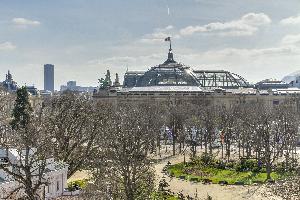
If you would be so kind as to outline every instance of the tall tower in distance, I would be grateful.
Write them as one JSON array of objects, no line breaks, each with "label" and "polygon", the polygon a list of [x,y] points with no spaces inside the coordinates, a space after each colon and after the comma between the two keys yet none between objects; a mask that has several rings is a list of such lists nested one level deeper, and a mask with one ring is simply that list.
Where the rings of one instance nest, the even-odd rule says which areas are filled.
[{"label": "tall tower in distance", "polygon": [[45,64],[44,67],[44,90],[48,90],[49,91],[54,92],[54,65],[50,64]]}]

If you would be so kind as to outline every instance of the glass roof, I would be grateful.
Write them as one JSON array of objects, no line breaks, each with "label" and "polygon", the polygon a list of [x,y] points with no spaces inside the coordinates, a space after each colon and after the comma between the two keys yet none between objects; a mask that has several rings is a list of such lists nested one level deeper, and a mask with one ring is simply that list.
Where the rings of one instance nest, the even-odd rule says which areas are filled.
[{"label": "glass roof", "polygon": [[173,57],[173,53],[170,51],[168,54],[168,59],[164,63],[154,67],[152,67],[147,71],[143,73],[126,72],[124,79],[124,88],[138,87],[161,86],[195,86],[203,88],[221,88],[228,89],[232,88],[249,87],[249,85],[247,81],[239,75],[222,70],[193,70],[189,67],[183,65],[174,61]]}]

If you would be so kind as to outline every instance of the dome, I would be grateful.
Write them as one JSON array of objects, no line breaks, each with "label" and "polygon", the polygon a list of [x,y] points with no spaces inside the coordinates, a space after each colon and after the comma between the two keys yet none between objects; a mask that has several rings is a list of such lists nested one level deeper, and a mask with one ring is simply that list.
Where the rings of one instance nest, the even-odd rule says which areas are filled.
[{"label": "dome", "polygon": [[126,88],[139,87],[162,86],[195,86],[201,88],[211,89],[216,88],[231,89],[243,87],[244,88],[250,87],[249,83],[242,77],[236,74],[227,71],[221,70],[193,70],[189,67],[177,62],[174,60],[171,45],[170,46],[167,60],[164,63],[154,67],[151,67],[147,72],[127,71],[125,74],[123,87]]},{"label": "dome", "polygon": [[191,70],[189,68],[175,62],[169,63],[164,62],[164,64],[153,67],[151,69],[144,73],[144,74],[138,81],[137,80],[136,87],[157,86],[199,86],[199,84],[192,74]]}]

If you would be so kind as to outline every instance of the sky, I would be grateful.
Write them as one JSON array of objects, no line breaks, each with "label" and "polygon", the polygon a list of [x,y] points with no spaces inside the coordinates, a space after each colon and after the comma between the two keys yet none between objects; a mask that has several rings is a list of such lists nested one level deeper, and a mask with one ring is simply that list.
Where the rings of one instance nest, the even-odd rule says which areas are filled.
[{"label": "sky", "polygon": [[50,63],[55,65],[55,89],[70,80],[77,80],[77,85],[88,86],[97,86],[99,78],[103,77],[108,68],[112,74],[119,73],[122,78],[126,70],[146,70],[166,60],[168,49],[168,43],[163,39],[171,35],[174,56],[175,60],[195,69],[224,69],[242,76],[251,83],[268,78],[280,79],[284,76],[300,69],[300,0],[294,0],[125,0],[25,0],[0,0],[0,80],[4,80],[7,69],[11,71],[14,79],[20,85],[34,85],[39,89],[43,89],[43,64]]}]

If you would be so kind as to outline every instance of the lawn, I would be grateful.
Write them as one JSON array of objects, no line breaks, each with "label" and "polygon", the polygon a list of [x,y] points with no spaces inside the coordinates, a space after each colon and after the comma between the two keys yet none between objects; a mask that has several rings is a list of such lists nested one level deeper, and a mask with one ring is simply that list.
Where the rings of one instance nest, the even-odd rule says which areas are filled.
[{"label": "lawn", "polygon": [[[186,180],[195,181],[201,181],[205,179],[212,181],[212,183],[218,183],[221,181],[225,181],[229,184],[238,184],[239,181],[243,184],[248,185],[252,184],[256,182],[261,183],[265,182],[267,178],[267,173],[263,171],[262,172],[244,171],[237,171],[234,169],[221,169],[215,168],[210,166],[206,167],[201,166],[201,167],[189,164],[185,165],[182,163],[172,165],[167,168],[168,173],[172,176],[179,177]],[[271,175],[272,179],[275,180],[281,179],[286,177],[290,174],[284,173],[272,172]]]}]

